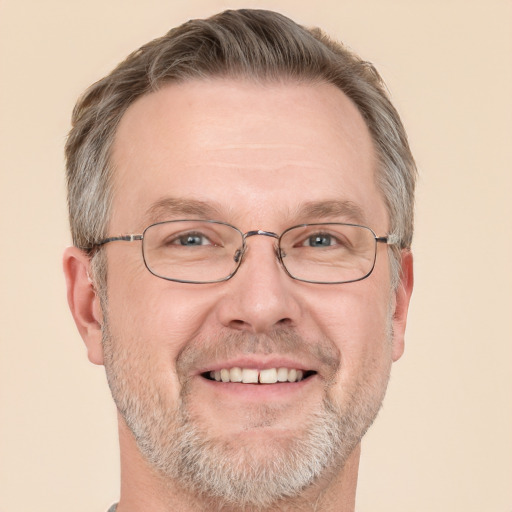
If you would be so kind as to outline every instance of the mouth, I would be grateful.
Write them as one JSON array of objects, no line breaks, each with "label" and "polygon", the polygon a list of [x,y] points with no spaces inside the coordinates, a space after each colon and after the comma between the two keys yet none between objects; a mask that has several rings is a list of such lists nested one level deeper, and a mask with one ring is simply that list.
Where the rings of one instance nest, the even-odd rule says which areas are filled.
[{"label": "mouth", "polygon": [[225,368],[203,372],[201,376],[208,380],[217,382],[256,385],[266,385],[301,382],[314,376],[317,372],[312,370],[305,370],[293,368],[281,367],[260,369],[250,368],[232,367],[230,368]]}]

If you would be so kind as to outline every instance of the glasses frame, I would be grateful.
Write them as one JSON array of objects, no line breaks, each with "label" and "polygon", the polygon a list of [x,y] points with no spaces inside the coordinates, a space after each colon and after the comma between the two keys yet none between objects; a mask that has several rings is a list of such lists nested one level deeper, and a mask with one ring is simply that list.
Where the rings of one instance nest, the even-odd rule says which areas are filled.
[{"label": "glasses frame", "polygon": [[[376,266],[377,250],[378,244],[381,243],[391,246],[399,244],[399,240],[397,235],[391,234],[384,236],[377,236],[375,232],[367,226],[351,223],[333,222],[305,223],[292,226],[288,228],[279,235],[277,233],[263,230],[251,230],[245,233],[236,227],[226,222],[214,220],[196,219],[177,219],[153,223],[148,226],[139,234],[131,234],[108,237],[103,239],[86,249],[94,253],[105,245],[112,242],[123,241],[129,242],[142,240],[141,250],[144,263],[148,271],[153,275],[157,277],[168,281],[191,284],[210,284],[222,282],[229,280],[235,275],[242,264],[247,247],[246,240],[253,236],[266,236],[277,239],[276,256],[281,266],[287,275],[291,278],[298,281],[314,284],[343,284],[355,282],[363,280],[370,276]],[[155,226],[175,222],[202,222],[223,225],[233,229],[241,235],[242,239],[242,248],[236,252],[233,256],[236,266],[232,273],[225,277],[216,280],[206,281],[196,281],[165,277],[154,272],[147,263],[144,248],[144,238],[147,231]],[[299,278],[290,273],[284,262],[281,247],[281,240],[284,235],[290,231],[299,228],[311,226],[322,226],[325,225],[339,225],[363,228],[369,231],[373,235],[375,242],[375,247],[373,261],[371,268],[365,275],[356,279],[332,282],[316,281]]]}]

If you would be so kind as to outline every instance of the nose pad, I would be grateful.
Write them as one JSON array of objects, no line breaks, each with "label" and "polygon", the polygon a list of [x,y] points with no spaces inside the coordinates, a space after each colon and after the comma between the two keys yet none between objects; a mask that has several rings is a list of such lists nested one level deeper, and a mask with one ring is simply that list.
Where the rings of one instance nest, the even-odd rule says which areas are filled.
[{"label": "nose pad", "polygon": [[238,264],[241,260],[242,259],[245,252],[245,247],[241,247],[243,248],[239,248],[235,253],[233,258],[235,263],[237,263]]},{"label": "nose pad", "polygon": [[249,231],[243,235],[243,245],[234,252],[233,259],[237,266],[237,270],[243,262],[243,260],[247,252],[248,248],[246,241],[248,238],[259,235],[269,237],[276,239],[276,242],[273,247],[275,255],[282,269],[288,274],[288,272],[285,267],[282,260],[286,255],[279,247],[279,237],[276,233],[267,231],[259,230],[253,230]]},{"label": "nose pad", "polygon": [[[238,264],[242,261],[247,250],[247,246],[244,245],[244,246],[236,250],[234,255],[233,258],[234,262]],[[283,260],[282,262],[283,259],[286,255],[283,250],[279,248],[278,244],[277,243],[274,247],[274,252],[279,263],[284,267]]]}]

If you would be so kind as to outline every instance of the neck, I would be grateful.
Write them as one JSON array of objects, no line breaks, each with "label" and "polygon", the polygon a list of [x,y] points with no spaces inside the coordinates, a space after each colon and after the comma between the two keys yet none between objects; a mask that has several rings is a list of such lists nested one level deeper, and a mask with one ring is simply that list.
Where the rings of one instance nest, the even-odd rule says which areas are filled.
[{"label": "neck", "polygon": [[218,512],[266,512],[303,512],[321,511],[326,512],[354,512],[360,450],[360,444],[355,448],[342,468],[333,470],[310,486],[300,495],[292,499],[283,500],[273,504],[268,510],[248,508],[242,509],[238,506],[227,506],[214,499],[203,498],[183,488],[179,483],[165,478],[153,469],[141,455],[131,432],[121,418],[119,424],[121,460],[121,494],[117,512],[144,512],[148,510],[155,512],[195,512],[200,509]]}]

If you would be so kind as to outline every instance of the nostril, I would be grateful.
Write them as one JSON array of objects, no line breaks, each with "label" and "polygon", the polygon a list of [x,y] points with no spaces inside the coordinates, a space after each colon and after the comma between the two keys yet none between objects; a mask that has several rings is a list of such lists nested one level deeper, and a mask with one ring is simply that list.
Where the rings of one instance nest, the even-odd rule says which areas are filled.
[{"label": "nostril", "polygon": [[242,320],[234,319],[230,321],[229,327],[235,330],[245,330],[249,328],[250,331],[250,326],[245,322]]}]

